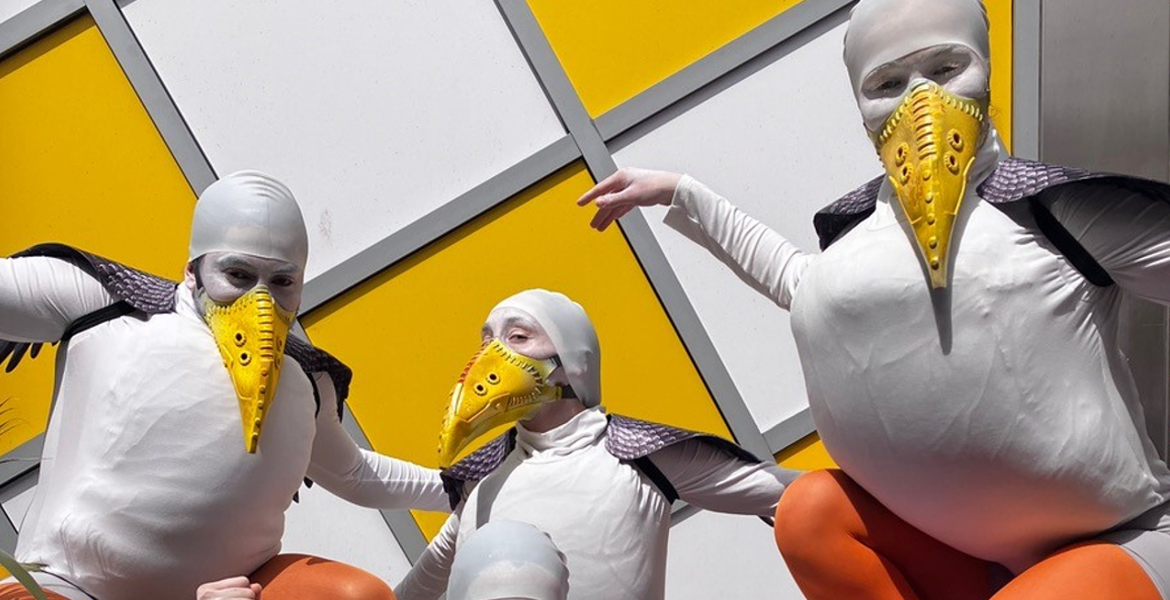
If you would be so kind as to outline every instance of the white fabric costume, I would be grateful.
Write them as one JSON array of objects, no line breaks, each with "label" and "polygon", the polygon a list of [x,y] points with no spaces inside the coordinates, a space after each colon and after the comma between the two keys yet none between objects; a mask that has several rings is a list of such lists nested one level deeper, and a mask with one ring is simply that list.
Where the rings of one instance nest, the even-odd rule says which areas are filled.
[{"label": "white fabric costume", "polygon": [[448,600],[566,600],[568,591],[568,572],[564,556],[552,542],[548,535],[528,524],[504,520],[498,520],[487,524],[474,533],[455,558],[451,570],[450,584],[447,596]]},{"label": "white fabric costume", "polygon": [[[1038,230],[1025,203],[996,207],[981,199],[975,190],[1002,158],[998,137],[991,129],[972,168],[956,227],[950,287],[932,292],[925,281],[912,230],[885,180],[874,213],[843,234],[822,255],[807,254],[687,176],[679,184],[666,222],[742,268],[781,308],[790,309],[816,426],[833,457],[850,476],[902,519],[960,551],[1022,571],[1061,546],[1106,532],[1138,558],[1165,595],[1170,593],[1170,519],[1163,518],[1170,493],[1170,474],[1149,440],[1133,379],[1116,342],[1119,300],[1122,291],[1165,304],[1170,303],[1170,204],[1105,184],[1070,184],[1041,193],[1042,202],[1118,284],[1107,288],[1092,286]],[[874,66],[936,43],[962,43],[978,51],[986,48],[985,35],[932,17],[950,12],[943,5],[967,5],[967,12],[982,10],[974,0],[870,0],[858,5],[848,37],[855,42],[891,48],[889,53],[849,47],[845,56],[855,83]],[[892,10],[857,27],[859,13],[872,15]]]},{"label": "white fabric costume", "polygon": [[[464,505],[451,517],[396,592],[401,600],[437,599],[446,589],[451,563],[467,539],[487,523],[502,519],[529,523],[548,534],[566,558],[569,571],[569,599],[652,600],[664,598],[666,548],[670,522],[670,505],[656,486],[633,466],[620,461],[605,448],[607,420],[603,409],[596,405],[546,433],[532,432],[517,424],[516,447],[498,468],[473,489]],[[648,456],[679,493],[680,499],[701,508],[736,514],[771,516],[786,485],[799,475],[770,463],[753,464],[733,457],[707,443],[694,439],[671,445]],[[593,339],[591,351],[559,353],[575,389],[590,377],[597,381],[599,367],[582,368],[581,357],[599,356],[591,323],[564,316],[583,312],[565,297],[536,290],[505,301],[495,308],[514,307],[529,313],[549,334],[554,341],[571,347],[581,340]],[[585,386],[587,396],[600,402],[600,388]]]},{"label": "white fabric costume", "polygon": [[[252,572],[279,552],[285,512],[306,475],[340,497],[365,507],[448,510],[437,472],[359,449],[343,430],[336,409],[336,393],[328,375],[315,374],[322,407],[315,409],[313,383],[292,358],[287,357],[258,452],[248,455],[242,447],[236,395],[209,328],[196,309],[191,289],[178,285],[174,313],[113,319],[76,335],[59,351],[55,403],[46,436],[38,486],[28,515],[23,522],[16,556],[21,562],[43,564],[46,570],[101,600],[192,597],[198,584]],[[96,279],[72,263],[48,257],[0,259],[0,338],[23,341],[57,341],[71,322],[116,300]],[[231,176],[208,189],[213,194],[240,182]]]}]

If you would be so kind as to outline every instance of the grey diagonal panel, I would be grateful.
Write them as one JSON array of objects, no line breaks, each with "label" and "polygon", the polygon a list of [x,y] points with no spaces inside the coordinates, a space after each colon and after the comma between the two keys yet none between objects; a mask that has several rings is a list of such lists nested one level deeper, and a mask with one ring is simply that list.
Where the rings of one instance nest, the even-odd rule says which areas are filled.
[{"label": "grey diagonal panel", "polygon": [[326,271],[305,283],[301,313],[306,314],[411,254],[517,194],[580,157],[577,147],[569,136],[565,136],[502,172]]},{"label": "grey diagonal panel", "polygon": [[0,19],[0,58],[12,53],[49,31],[65,23],[84,9],[84,0],[40,0],[17,13]]},{"label": "grey diagonal panel", "polygon": [[6,514],[0,514],[0,549],[11,555],[15,550],[18,535],[14,525],[9,519]]},{"label": "grey diagonal panel", "polygon": [[1040,133],[1041,27],[1041,0],[1013,0],[1013,37],[1012,130],[1012,155],[1035,160],[1039,158],[1040,146]]},{"label": "grey diagonal panel", "polygon": [[[381,514],[409,561],[413,564],[419,559],[428,544],[415,520],[407,510],[380,510]],[[365,450],[372,450],[372,447],[357,421],[346,406],[343,421],[345,429],[358,445]]]},{"label": "grey diagonal panel", "polygon": [[844,20],[856,0],[804,0],[745,34],[597,118],[597,128],[605,141],[609,141],[691,94],[704,88],[746,65],[774,48],[807,31],[815,25],[831,16],[836,21]]},{"label": "grey diagonal panel", "polygon": [[[622,231],[692,358],[736,439],[745,448],[760,456],[767,456],[770,450],[721,360],[666,258],[641,214],[632,211],[620,220]],[[595,180],[600,180],[616,172],[617,167],[600,134],[568,79],[528,5],[524,0],[497,0],[497,4],[513,32],[563,124],[577,144]]]},{"label": "grey diagonal panel", "polygon": [[216,174],[132,30],[114,0],[85,0],[85,5],[94,19],[101,33],[191,187],[197,196],[216,179]]},{"label": "grey diagonal panel", "polygon": [[810,410],[806,408],[766,431],[764,436],[774,455],[782,451],[798,441],[815,432],[815,428]]},{"label": "grey diagonal panel", "polygon": [[4,455],[0,460],[0,487],[4,486],[37,468],[42,454],[44,439],[44,434],[40,434]]}]

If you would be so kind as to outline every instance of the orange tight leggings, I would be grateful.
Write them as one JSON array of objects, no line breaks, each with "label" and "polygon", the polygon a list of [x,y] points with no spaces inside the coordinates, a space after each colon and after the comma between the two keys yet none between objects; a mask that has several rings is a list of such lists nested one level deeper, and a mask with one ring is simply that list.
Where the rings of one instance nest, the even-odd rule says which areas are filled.
[{"label": "orange tight leggings", "polygon": [[1161,600],[1159,592],[1138,563],[1117,545],[1090,542],[1067,547],[1028,569],[997,592],[991,591],[991,564],[960,552],[932,538],[899,519],[840,470],[808,472],[788,487],[777,510],[775,536],[780,550],[802,592],[811,600]]},{"label": "orange tight leggings", "polygon": [[[282,554],[273,558],[249,577],[252,582],[261,584],[262,590],[259,595],[262,600],[395,600],[395,595],[385,583],[373,575],[355,567],[324,559],[309,556],[292,554]],[[31,596],[19,585],[8,584],[0,586],[0,600],[33,600]],[[50,592],[46,594],[52,600],[62,600],[62,596]],[[190,598],[194,598],[196,590],[192,590]]]}]

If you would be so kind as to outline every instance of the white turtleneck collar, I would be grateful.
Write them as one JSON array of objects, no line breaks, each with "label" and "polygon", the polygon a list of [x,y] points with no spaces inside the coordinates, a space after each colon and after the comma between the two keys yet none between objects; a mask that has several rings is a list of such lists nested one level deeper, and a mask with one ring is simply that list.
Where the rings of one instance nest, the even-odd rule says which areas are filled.
[{"label": "white turtleneck collar", "polygon": [[544,433],[538,433],[526,429],[522,423],[517,424],[516,445],[528,459],[553,459],[567,456],[595,445],[602,440],[607,427],[608,420],[602,407],[594,407],[587,409],[571,418],[565,423]]}]

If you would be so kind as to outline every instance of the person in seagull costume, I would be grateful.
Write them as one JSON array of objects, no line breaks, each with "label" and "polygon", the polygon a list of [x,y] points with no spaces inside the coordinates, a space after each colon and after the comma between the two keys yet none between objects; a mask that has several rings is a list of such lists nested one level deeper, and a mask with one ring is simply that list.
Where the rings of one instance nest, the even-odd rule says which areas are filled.
[{"label": "person in seagull costume", "polygon": [[815,215],[823,253],[807,254],[691,178],[629,168],[598,184],[578,202],[597,205],[593,226],[603,229],[634,206],[669,205],[668,223],[743,269],[782,308],[790,310],[816,428],[841,471],[812,472],[793,483],[777,511],[776,540],[801,588],[810,599],[1170,599],[1170,473],[1149,439],[1133,379],[1116,341],[1122,292],[1170,304],[1170,186],[1007,157],[988,117],[989,49],[986,11],[978,0],[861,0],[852,11],[843,53],[858,105],[886,173]]},{"label": "person in seagull costume", "polygon": [[[279,554],[285,513],[305,477],[348,501],[370,507],[448,510],[439,473],[357,448],[339,421],[352,374],[340,361],[288,333],[300,303],[309,244],[300,209],[288,188],[266,174],[245,170],[209,185],[196,203],[184,282],[170,282],[64,245],[40,245],[0,261],[0,338],[7,340],[10,371],[32,343],[61,341],[53,408],[45,440],[38,484],[15,553],[20,562],[43,565],[36,578],[47,588],[69,599],[95,598],[101,600],[255,598],[262,586],[265,600],[291,598],[393,599],[387,585],[365,571],[323,559]],[[14,583],[0,586],[12,597]]]},{"label": "person in seagull costume", "polygon": [[[564,556],[569,578],[568,599],[661,600],[664,596],[666,551],[672,500],[681,499],[703,509],[770,517],[785,487],[798,474],[757,459],[730,441],[607,413],[602,409],[600,348],[596,332],[583,308],[562,294],[530,289],[502,301],[490,313],[482,330],[483,344],[456,384],[440,436],[439,460],[455,512],[396,591],[401,600],[434,600],[446,591],[453,561],[486,524],[504,520],[527,523],[546,533]],[[513,423],[515,427],[455,464],[454,459],[472,440],[499,426]]]}]

